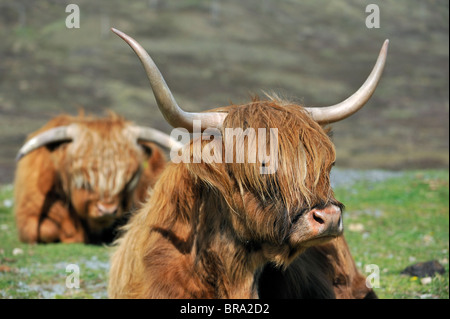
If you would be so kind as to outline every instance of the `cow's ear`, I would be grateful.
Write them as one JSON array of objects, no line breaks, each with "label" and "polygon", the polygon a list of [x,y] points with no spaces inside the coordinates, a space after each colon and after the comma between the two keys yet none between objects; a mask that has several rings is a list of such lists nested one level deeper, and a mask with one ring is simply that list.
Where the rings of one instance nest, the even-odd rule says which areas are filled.
[{"label": "cow's ear", "polygon": [[44,146],[46,148],[51,152],[52,152],[58,149],[64,145],[66,145],[72,141],[60,141],[56,142],[50,143]]},{"label": "cow's ear", "polygon": [[150,157],[152,155],[153,151],[153,145],[151,143],[145,142],[139,142],[138,144],[141,146],[147,157]]},{"label": "cow's ear", "polygon": [[147,189],[147,184],[153,187],[166,164],[166,158],[162,150],[156,145],[152,143],[148,142],[139,142],[139,144],[143,149],[146,155],[146,157],[142,160],[141,165],[143,171],[141,180],[146,181],[139,184],[145,185],[145,189]]}]

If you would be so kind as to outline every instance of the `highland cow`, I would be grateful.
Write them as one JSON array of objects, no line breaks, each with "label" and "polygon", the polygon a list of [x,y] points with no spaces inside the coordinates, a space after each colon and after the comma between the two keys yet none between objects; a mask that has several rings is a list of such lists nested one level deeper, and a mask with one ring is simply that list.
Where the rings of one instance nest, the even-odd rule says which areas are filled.
[{"label": "highland cow", "polygon": [[[255,162],[231,163],[223,159],[219,161],[196,161],[200,155],[194,146],[200,136],[182,149],[190,155],[190,160],[169,164],[161,175],[148,202],[134,215],[123,229],[123,235],[116,241],[117,247],[111,259],[109,298],[256,298],[263,297],[304,298],[358,298],[375,297],[373,291],[365,285],[365,279],[356,268],[343,235],[342,204],[335,197],[330,184],[329,173],[335,161],[335,148],[323,125],[344,119],[361,108],[374,92],[383,70],[387,52],[387,40],[383,46],[374,69],[362,87],[344,102],[324,108],[306,108],[276,97],[263,100],[256,98],[248,104],[223,107],[202,113],[187,113],[178,106],[160,72],[148,54],[136,41],[120,31],[113,29],[137,54],[144,66],[159,107],[169,124],[192,132],[195,121],[200,121],[202,130],[221,131],[213,137],[227,141],[227,128],[253,129],[258,134],[266,134],[266,149],[270,148],[268,134],[271,128],[278,128],[277,156],[257,157]],[[256,146],[247,136],[236,136],[247,142],[247,148],[235,147],[246,159],[261,146],[247,152],[250,145]],[[276,170],[270,174],[261,174],[260,169],[277,161]],[[200,140],[202,153],[209,146],[209,140]],[[221,156],[227,153],[222,143]]]},{"label": "highland cow", "polygon": [[171,147],[177,143],[164,133],[150,128],[136,126],[111,112],[108,117],[100,118],[81,115],[77,116],[61,115],[56,117],[30,136],[19,152],[14,184],[15,216],[21,242],[29,243],[72,242],[94,243],[111,242],[115,235],[117,226],[122,224],[127,220],[130,210],[146,200],[147,188],[154,185],[166,162],[165,155],[155,142],[166,147]]}]

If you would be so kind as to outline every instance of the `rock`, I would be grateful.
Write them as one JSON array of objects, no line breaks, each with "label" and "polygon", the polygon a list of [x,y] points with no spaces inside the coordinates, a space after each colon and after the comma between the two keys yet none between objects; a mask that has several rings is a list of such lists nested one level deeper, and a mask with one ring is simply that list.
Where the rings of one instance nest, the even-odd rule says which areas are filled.
[{"label": "rock", "polygon": [[9,208],[13,206],[13,201],[9,199],[5,199],[3,202],[3,206],[6,208]]},{"label": "rock", "polygon": [[349,224],[347,228],[349,231],[356,232],[363,232],[364,230],[364,225],[360,223],[351,223],[353,224]]},{"label": "rock", "polygon": [[15,256],[22,255],[24,253],[22,249],[20,248],[14,248],[12,252],[13,255]]},{"label": "rock", "polygon": [[421,278],[426,277],[431,277],[437,273],[442,274],[446,273],[444,268],[437,260],[433,260],[434,261],[421,262],[407,267],[400,273],[412,276],[416,276]]},{"label": "rock", "polygon": [[431,244],[434,240],[434,238],[430,235],[426,235],[423,237],[423,241],[425,245],[427,245]]}]

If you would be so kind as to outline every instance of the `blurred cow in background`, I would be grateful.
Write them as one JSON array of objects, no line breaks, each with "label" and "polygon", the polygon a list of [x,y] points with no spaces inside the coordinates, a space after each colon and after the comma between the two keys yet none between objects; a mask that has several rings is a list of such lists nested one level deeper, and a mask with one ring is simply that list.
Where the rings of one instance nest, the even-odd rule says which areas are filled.
[{"label": "blurred cow in background", "polygon": [[108,116],[101,118],[82,115],[76,116],[62,115],[55,117],[39,130],[31,134],[19,152],[14,185],[15,215],[20,239],[26,243],[73,242],[95,243],[109,242],[114,238],[116,227],[127,220],[127,212],[147,199],[147,188],[153,186],[166,163],[165,154],[154,143],[170,148],[177,143],[164,133],[151,128],[136,126],[111,112]]}]

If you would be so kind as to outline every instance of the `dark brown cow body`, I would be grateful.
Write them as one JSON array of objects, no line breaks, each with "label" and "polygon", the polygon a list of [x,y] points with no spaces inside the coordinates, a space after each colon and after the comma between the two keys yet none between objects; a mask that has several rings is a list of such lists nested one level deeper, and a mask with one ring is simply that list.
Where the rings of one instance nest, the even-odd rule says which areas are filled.
[{"label": "dark brown cow body", "polygon": [[112,113],[107,117],[99,118],[80,115],[76,117],[65,115],[55,117],[39,130],[29,136],[28,143],[38,136],[57,128],[76,126],[76,136],[70,141],[61,141],[51,142],[32,150],[18,162],[15,179],[15,215],[21,241],[29,243],[40,242],[83,242],[87,243],[108,242],[113,239],[116,227],[126,221],[126,212],[146,200],[147,188],[154,185],[166,162],[163,152],[153,143],[138,140],[127,130],[132,124]]},{"label": "dark brown cow body", "polygon": [[285,270],[270,264],[263,269],[258,281],[258,290],[260,298],[283,299],[372,299],[377,297],[373,289],[367,287],[366,283],[366,279],[358,270],[352,257],[344,236],[340,236],[328,243],[308,248],[305,252],[295,259]]}]

